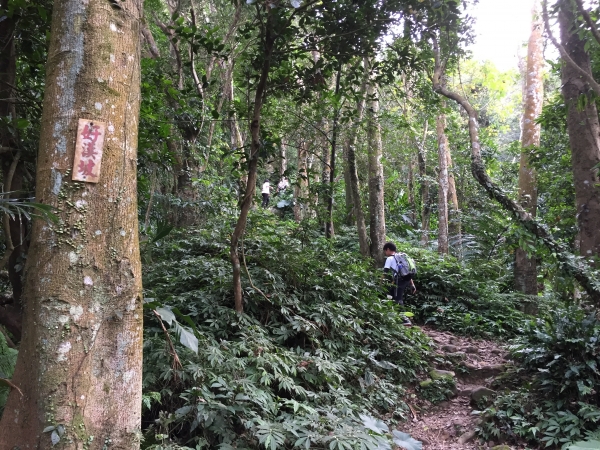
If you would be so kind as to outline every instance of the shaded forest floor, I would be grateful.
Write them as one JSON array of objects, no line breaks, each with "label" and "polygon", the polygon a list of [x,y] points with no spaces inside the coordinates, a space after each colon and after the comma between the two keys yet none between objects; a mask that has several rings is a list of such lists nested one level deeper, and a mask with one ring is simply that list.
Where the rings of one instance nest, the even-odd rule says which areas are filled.
[{"label": "shaded forest floor", "polygon": [[494,448],[500,450],[517,449],[522,447],[510,446],[501,446],[496,442],[479,442],[474,432],[480,418],[472,412],[479,409],[476,404],[492,393],[485,389],[491,389],[494,382],[510,363],[507,351],[497,342],[456,335],[425,326],[421,330],[430,337],[435,344],[437,356],[437,369],[455,372],[456,388],[449,399],[440,403],[434,404],[414,394],[414,404],[411,404],[411,420],[400,425],[403,431],[423,442],[423,450],[476,450]]}]

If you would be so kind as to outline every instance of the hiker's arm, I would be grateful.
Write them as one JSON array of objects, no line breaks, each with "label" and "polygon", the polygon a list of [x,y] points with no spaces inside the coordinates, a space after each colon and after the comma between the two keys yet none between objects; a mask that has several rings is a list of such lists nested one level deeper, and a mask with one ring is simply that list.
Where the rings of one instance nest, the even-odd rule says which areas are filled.
[{"label": "hiker's arm", "polygon": [[411,278],[410,282],[411,282],[412,291],[414,291],[411,293],[415,294],[417,291],[416,287],[413,280]]}]

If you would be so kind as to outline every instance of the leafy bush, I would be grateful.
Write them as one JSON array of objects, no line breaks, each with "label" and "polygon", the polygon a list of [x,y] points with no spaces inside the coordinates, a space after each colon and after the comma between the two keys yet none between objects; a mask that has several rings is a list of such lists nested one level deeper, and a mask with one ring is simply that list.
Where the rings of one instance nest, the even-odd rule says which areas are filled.
[{"label": "leafy bush", "polygon": [[271,214],[256,210],[251,214],[243,246],[247,274],[244,281],[245,314],[234,312],[228,249],[228,222],[192,232],[173,232],[153,253],[156,263],[147,269],[145,276],[146,296],[184,313],[194,321],[200,350],[198,355],[174,343],[180,360],[175,360],[156,316],[152,314],[146,318],[144,383],[146,446],[150,448],[173,448],[177,446],[234,448],[280,447],[285,446],[343,448],[377,445],[359,418],[360,414],[397,420],[406,416],[403,384],[415,380],[427,367],[426,359],[432,354],[428,339],[420,330],[403,327],[402,313],[381,293],[379,273],[372,270],[368,262],[343,249],[344,241],[322,239],[310,226],[278,221]]},{"label": "leafy bush", "polygon": [[524,388],[497,398],[495,404],[484,413],[492,419],[481,427],[481,432],[484,437],[522,438],[534,442],[540,442],[547,446],[560,446],[565,449],[574,442],[586,438],[593,438],[600,422],[600,398],[597,388],[600,382],[598,367],[600,363],[600,321],[592,314],[587,313],[579,308],[574,307],[551,312],[545,318],[527,322],[515,344],[511,348],[513,356],[523,367],[518,374],[526,380]]},{"label": "leafy bush", "polygon": [[486,409],[482,415],[489,420],[482,423],[478,430],[483,439],[505,439],[513,441],[525,440],[534,443],[541,444],[545,447],[555,448],[559,446],[564,449],[574,442],[582,439],[596,436],[600,417],[600,408],[583,402],[578,402],[570,404],[555,400],[542,401],[538,395],[534,395],[526,389],[499,396],[492,407]]},{"label": "leafy bush", "polygon": [[418,291],[416,296],[408,296],[408,303],[420,322],[433,325],[440,329],[475,337],[493,337],[510,338],[515,336],[528,318],[521,310],[524,303],[532,300],[520,294],[498,294],[502,284],[496,281],[500,268],[494,263],[477,262],[475,266],[462,265],[454,258],[450,256],[442,257],[431,251],[410,247],[400,244],[398,249],[409,254],[417,261],[418,273],[415,281]]},{"label": "leafy bush", "polygon": [[594,314],[586,314],[583,310],[574,307],[566,310],[561,310],[551,313],[544,319],[528,322],[522,331],[521,337],[517,339],[517,344],[511,348],[514,358],[522,363],[523,367],[535,376],[535,387],[546,394],[564,402],[584,401],[600,407],[600,393],[597,389],[600,383],[600,323]]}]

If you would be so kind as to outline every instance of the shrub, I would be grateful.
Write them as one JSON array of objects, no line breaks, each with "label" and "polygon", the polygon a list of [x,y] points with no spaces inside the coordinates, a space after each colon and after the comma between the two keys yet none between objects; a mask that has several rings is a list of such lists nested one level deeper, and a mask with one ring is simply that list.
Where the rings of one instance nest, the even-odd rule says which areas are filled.
[{"label": "shrub", "polygon": [[426,368],[431,351],[428,338],[419,330],[404,327],[401,311],[381,294],[380,273],[372,270],[369,263],[313,232],[309,226],[275,220],[272,215],[256,210],[250,217],[243,251],[248,272],[244,280],[245,313],[240,315],[233,310],[227,229],[220,224],[208,229],[174,233],[158,248],[153,249],[155,262],[145,273],[146,296],[184,313],[194,322],[200,350],[197,355],[174,343],[182,364],[175,363],[164,342],[164,333],[155,315],[147,315],[145,331],[145,371],[144,375],[146,447],[173,445],[249,448],[289,446],[343,448],[372,445],[359,414],[400,420],[406,413],[403,384],[416,379]]},{"label": "shrub", "polygon": [[529,441],[542,443],[546,446],[566,448],[576,441],[586,438],[593,438],[600,422],[600,398],[597,390],[600,380],[598,368],[600,361],[599,341],[600,335],[600,323],[595,316],[575,307],[550,312],[545,318],[530,321],[526,323],[511,349],[513,356],[521,365],[520,374],[525,387],[498,397],[493,405],[483,413],[492,419],[481,427],[480,432],[486,439],[501,436],[511,439],[523,438]]}]

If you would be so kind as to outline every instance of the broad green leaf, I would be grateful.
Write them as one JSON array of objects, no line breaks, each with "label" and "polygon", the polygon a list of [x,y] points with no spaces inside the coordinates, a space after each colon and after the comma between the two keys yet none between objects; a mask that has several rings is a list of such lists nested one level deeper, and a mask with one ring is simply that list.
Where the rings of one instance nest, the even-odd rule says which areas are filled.
[{"label": "broad green leaf", "polygon": [[408,434],[402,432],[398,430],[393,430],[392,435],[393,433],[393,440],[395,444],[407,450],[422,450],[422,443],[414,439]]},{"label": "broad green leaf", "polygon": [[171,326],[174,321],[176,321],[176,320],[175,316],[171,310],[165,307],[162,307],[155,310],[158,313],[162,320],[166,322]]},{"label": "broad green leaf", "polygon": [[388,426],[382,421],[367,415],[359,415],[362,421],[365,428],[369,429],[379,434],[390,432]]},{"label": "broad green leaf", "polygon": [[180,343],[194,352],[198,355],[198,340],[192,331],[178,324],[177,325],[177,330],[180,335]]},{"label": "broad green leaf", "polygon": [[596,450],[600,449],[600,441],[596,440],[592,440],[588,441],[581,441],[573,444],[568,447],[567,446],[567,450]]}]

